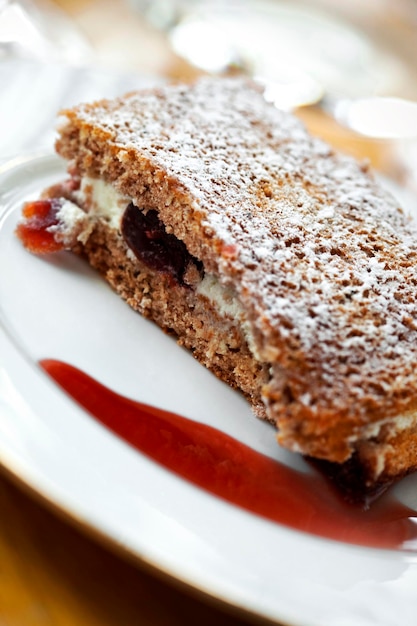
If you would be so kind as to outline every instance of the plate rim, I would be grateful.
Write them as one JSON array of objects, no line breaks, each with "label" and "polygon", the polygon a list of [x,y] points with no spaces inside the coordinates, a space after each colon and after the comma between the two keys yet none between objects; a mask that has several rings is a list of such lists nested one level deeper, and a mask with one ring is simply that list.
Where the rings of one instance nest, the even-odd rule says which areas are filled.
[{"label": "plate rim", "polygon": [[[208,589],[196,584],[191,578],[183,577],[180,572],[167,569],[160,563],[156,563],[128,547],[126,543],[113,535],[108,536],[108,529],[98,528],[91,518],[85,519],[79,510],[74,510],[74,504],[67,506],[53,492],[40,485],[39,480],[33,485],[30,477],[6,452],[0,437],[0,463],[15,479],[40,496],[47,505],[60,510],[69,519],[103,541],[119,548],[129,557],[154,569],[170,579],[224,606],[251,616],[291,625],[318,624],[318,620],[306,622],[307,616],[287,609],[283,614],[276,605],[270,602],[268,607],[258,599],[252,598],[250,602],[244,600],[238,590],[235,595],[226,591],[226,597],[222,597],[219,584]],[[349,562],[352,554],[359,555],[360,559],[373,561],[395,562],[399,560],[409,568],[412,568],[417,581],[417,555],[407,553],[348,545],[308,535],[280,527],[286,538],[291,537],[291,543],[312,544],[325,549],[328,554],[338,553]],[[14,175],[23,175],[29,163],[34,166],[32,175],[36,177],[36,172],[52,164],[59,169],[63,162],[50,151],[24,155],[0,164],[0,237],[3,223],[10,211],[17,210],[13,205],[13,193],[9,187]],[[0,350],[0,371],[5,369],[6,351],[9,362],[9,374],[11,358],[25,368],[25,375],[31,376],[34,382],[55,397],[54,401],[62,405],[67,399],[55,384],[46,376],[21,347],[18,340],[10,336],[0,300],[0,346],[6,346],[6,350]],[[271,522],[245,517],[251,520],[249,527],[261,525],[263,529],[278,526]],[[14,365],[11,382],[19,387],[16,373],[19,368]],[[85,416],[84,410],[72,405],[71,413]],[[11,198],[1,201],[1,193],[4,189],[11,194]],[[368,621],[363,621],[364,626],[376,624],[371,614]],[[228,509],[229,517],[236,520],[236,511],[233,506],[233,511]],[[410,597],[411,608],[417,608],[417,601]],[[126,454],[125,444],[115,446]],[[109,448],[114,448],[114,435],[110,436],[112,444]],[[0,423],[5,417],[0,409]],[[378,622],[379,626],[383,626],[382,622]],[[242,514],[241,510],[237,509],[238,513]]]}]

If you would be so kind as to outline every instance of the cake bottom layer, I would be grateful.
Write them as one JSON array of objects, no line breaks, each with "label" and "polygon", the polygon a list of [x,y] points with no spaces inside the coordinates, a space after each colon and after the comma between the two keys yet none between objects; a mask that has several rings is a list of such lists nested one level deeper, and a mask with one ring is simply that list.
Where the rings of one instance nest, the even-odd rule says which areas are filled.
[{"label": "cake bottom layer", "polygon": [[74,248],[75,252],[86,258],[91,266],[97,270],[120,296],[135,310],[158,325],[166,332],[175,336],[178,344],[190,350],[195,358],[230,386],[242,392],[250,403],[255,414],[261,418],[267,418],[264,404],[261,397],[263,387],[269,380],[269,365],[258,361],[251,352],[239,323],[231,317],[221,315],[210,300],[190,287],[181,285],[174,280],[170,274],[152,270],[134,256],[118,232],[111,228],[103,221],[98,220],[85,243],[78,242]]}]

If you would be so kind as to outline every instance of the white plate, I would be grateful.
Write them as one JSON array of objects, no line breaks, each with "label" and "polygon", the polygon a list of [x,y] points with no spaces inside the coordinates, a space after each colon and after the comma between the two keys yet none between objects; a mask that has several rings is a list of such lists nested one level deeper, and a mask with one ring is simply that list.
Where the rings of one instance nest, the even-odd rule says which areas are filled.
[{"label": "white plate", "polygon": [[[216,426],[262,452],[288,462],[291,455],[277,449],[270,426],[255,419],[243,399],[221,383],[153,325],[131,311],[86,265],[64,252],[47,259],[34,257],[24,250],[13,233],[23,200],[36,197],[40,189],[62,177],[63,165],[55,156],[21,157],[0,167],[0,460],[4,466],[58,507],[136,556],[208,594],[247,611],[288,624],[311,626],[397,626],[400,614],[402,626],[415,626],[417,611],[417,558],[412,552],[368,549],[322,539],[271,523],[211,496],[156,465],[106,430],[73,403],[37,366],[38,359],[47,357],[70,362],[122,394]],[[403,482],[403,497],[412,498],[414,479]]]}]

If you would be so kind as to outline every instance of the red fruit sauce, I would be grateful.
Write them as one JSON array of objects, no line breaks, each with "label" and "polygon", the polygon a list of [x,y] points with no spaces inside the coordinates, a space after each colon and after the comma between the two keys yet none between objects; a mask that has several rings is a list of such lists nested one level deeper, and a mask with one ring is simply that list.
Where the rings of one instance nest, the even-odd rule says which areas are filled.
[{"label": "red fruit sauce", "polygon": [[332,485],[319,472],[300,473],[256,451],[214,428],[159,409],[136,402],[115,393],[74,367],[56,360],[43,360],[40,365],[66,392],[100,422],[145,455],[188,481],[233,504],[270,520],[298,530],[333,539],[372,547],[399,548],[407,541],[417,540],[417,525],[410,519],[415,513],[386,494],[380,498],[367,510],[346,502]]},{"label": "red fruit sauce", "polygon": [[44,254],[56,252],[63,249],[63,244],[55,240],[54,233],[49,230],[52,227],[58,225],[59,221],[57,215],[62,205],[62,199],[54,198],[29,202],[24,205],[22,212],[24,220],[19,223],[16,229],[16,233],[23,244],[29,251],[35,254]]}]

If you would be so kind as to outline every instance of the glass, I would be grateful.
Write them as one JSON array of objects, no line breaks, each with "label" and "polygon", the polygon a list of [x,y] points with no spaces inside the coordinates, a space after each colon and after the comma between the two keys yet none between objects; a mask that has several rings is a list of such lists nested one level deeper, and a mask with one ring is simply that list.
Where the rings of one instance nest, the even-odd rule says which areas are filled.
[{"label": "glass", "polygon": [[413,0],[368,0],[337,0],[253,0],[130,0],[130,4],[152,25],[166,34],[174,51],[192,65],[207,73],[244,72],[265,85],[265,97],[281,108],[291,109],[312,104],[325,115],[335,120],[342,129],[348,128],[357,139],[373,142],[385,156],[378,164],[381,170],[417,192],[417,21],[417,2]]},{"label": "glass", "polygon": [[79,63],[88,60],[91,55],[91,50],[85,39],[61,10],[54,3],[47,0],[38,0],[34,3],[30,0],[0,0],[0,59],[5,57],[38,59],[44,61],[62,61]]},{"label": "glass", "polygon": [[[307,1],[286,0],[130,0],[131,4],[138,10],[156,27],[165,31],[175,52],[201,70],[213,73],[240,70],[268,84],[271,99],[275,99],[279,105],[289,108],[318,101],[326,94],[334,98],[356,98],[373,95],[405,95],[404,86],[416,85],[416,81],[410,80],[403,58],[395,53],[387,43],[392,40],[400,22],[409,24],[412,20],[406,12],[408,5],[404,0],[397,3],[395,16],[391,12],[385,23],[389,3],[383,0],[374,0],[370,3],[342,0],[337,3],[326,0]],[[411,12],[416,5],[410,1]],[[417,100],[417,86],[413,91]],[[414,66],[415,54],[411,61]]]}]

